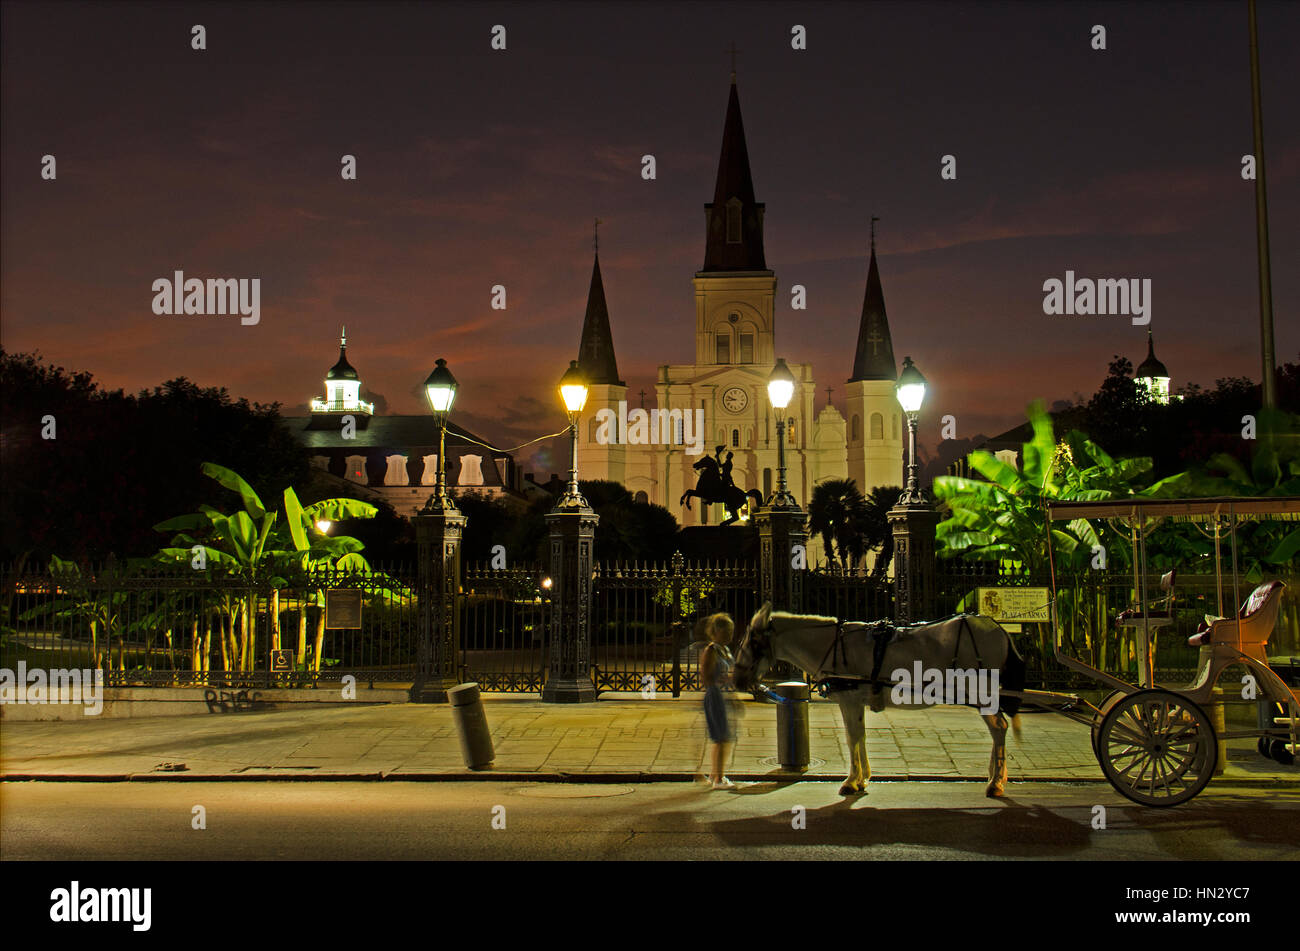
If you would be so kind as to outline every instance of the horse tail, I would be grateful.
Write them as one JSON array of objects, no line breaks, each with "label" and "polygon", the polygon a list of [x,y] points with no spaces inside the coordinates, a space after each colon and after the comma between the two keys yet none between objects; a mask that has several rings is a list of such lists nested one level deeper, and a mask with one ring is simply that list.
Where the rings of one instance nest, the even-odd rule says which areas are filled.
[{"label": "horse tail", "polygon": [[745,496],[755,501],[760,507],[763,503],[763,496],[757,489],[752,489],[745,493]]},{"label": "horse tail", "polygon": [[[1007,654],[999,679],[1000,687],[1005,690],[1020,691],[1025,688],[1027,665],[1017,648],[1013,639],[995,620],[994,623],[1002,632],[1007,644]],[[1023,699],[1018,696],[1001,696],[999,703],[999,712],[1009,717],[1014,735],[1019,739],[1020,731],[1018,715]]]}]

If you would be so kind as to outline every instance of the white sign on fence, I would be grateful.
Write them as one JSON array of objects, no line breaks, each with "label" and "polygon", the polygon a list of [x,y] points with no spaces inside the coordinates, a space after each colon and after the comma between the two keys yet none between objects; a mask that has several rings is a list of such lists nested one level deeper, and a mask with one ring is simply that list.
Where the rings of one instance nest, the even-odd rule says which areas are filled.
[{"label": "white sign on fence", "polygon": [[1020,587],[977,588],[978,604],[977,613],[1001,622],[1035,622],[1046,623],[1050,621],[1049,609],[1051,600],[1048,588]]}]

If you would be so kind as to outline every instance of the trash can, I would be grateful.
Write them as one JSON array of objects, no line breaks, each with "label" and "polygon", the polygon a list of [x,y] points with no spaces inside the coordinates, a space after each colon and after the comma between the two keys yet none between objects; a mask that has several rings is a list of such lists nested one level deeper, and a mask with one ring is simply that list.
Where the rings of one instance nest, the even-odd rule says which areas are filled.
[{"label": "trash can", "polygon": [[783,769],[805,771],[810,764],[809,745],[809,711],[810,691],[808,685],[801,681],[790,681],[777,684],[773,691],[785,701],[776,704],[778,736],[778,761]]},{"label": "trash can", "polygon": [[459,685],[450,689],[448,695],[466,767],[472,770],[489,768],[494,760],[494,750],[478,684],[472,682]]}]

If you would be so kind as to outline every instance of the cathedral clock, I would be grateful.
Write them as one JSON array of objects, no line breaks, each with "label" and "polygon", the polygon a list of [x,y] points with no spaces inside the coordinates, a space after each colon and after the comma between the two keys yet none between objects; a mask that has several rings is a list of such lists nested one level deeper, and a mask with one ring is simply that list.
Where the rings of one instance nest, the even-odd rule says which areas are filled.
[{"label": "cathedral clock", "polygon": [[740,387],[731,387],[724,392],[722,396],[722,402],[725,409],[734,414],[738,414],[746,408],[748,401],[748,397],[746,391]]}]

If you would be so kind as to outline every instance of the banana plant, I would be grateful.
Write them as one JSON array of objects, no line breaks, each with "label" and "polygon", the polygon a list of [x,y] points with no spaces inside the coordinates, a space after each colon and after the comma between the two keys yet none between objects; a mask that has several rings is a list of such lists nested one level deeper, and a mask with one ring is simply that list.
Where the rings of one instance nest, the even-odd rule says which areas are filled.
[{"label": "banana plant", "polygon": [[[203,463],[202,472],[238,495],[244,507],[230,516],[209,505],[201,505],[197,512],[169,519],[153,527],[158,531],[178,533],[155,556],[159,561],[222,569],[255,585],[269,585],[271,589],[269,609],[272,644],[278,646],[280,638],[280,592],[288,583],[286,573],[325,563],[351,571],[369,568],[358,552],[364,547],[362,542],[346,536],[329,537],[314,528],[317,519],[371,518],[378,510],[372,505],[352,499],[329,499],[303,508],[291,488],[285,490],[285,517],[267,508],[253,488],[234,471],[213,463]],[[252,590],[228,600],[231,643],[226,669],[244,672],[254,669],[257,596]]]},{"label": "banana plant", "polygon": [[1064,523],[1047,521],[1047,504],[1052,501],[1083,501],[1168,495],[1182,482],[1182,474],[1144,486],[1153,468],[1150,457],[1114,459],[1083,433],[1073,430],[1058,440],[1051,418],[1040,401],[1026,409],[1033,436],[1022,446],[1022,467],[1018,470],[981,449],[968,456],[971,468],[984,478],[939,477],[935,481],[935,496],[950,512],[935,530],[941,557],[994,561],[1037,579],[1045,578],[1051,561],[1056,567],[1058,583],[1057,614],[1071,643],[1105,652],[1107,606],[1088,580],[1094,569],[1130,567],[1132,556],[1128,536],[1106,523],[1077,519]]}]

